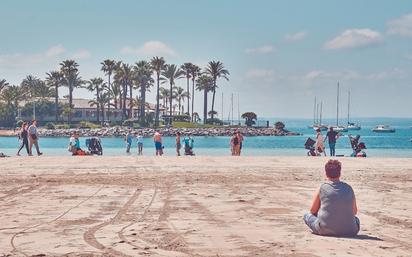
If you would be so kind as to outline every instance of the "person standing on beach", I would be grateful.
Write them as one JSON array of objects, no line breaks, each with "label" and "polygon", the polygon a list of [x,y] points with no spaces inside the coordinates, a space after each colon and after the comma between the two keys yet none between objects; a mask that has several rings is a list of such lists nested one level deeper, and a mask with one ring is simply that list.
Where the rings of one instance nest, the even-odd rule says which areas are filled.
[{"label": "person standing on beach", "polygon": [[336,141],[339,137],[339,134],[335,131],[334,131],[333,127],[330,127],[328,132],[327,133],[325,138],[324,140],[325,142],[327,137],[328,141],[328,142],[330,150],[330,156],[335,156],[335,149]]},{"label": "person standing on beach", "polygon": [[177,132],[176,135],[176,152],[177,156],[181,156],[180,152],[181,148],[181,136],[180,132]]},{"label": "person standing on beach", "polygon": [[163,154],[162,138],[160,133],[157,131],[156,131],[153,138],[155,145],[156,152],[156,156],[162,156]]},{"label": "person standing on beach", "polygon": [[310,211],[304,215],[304,221],[314,234],[329,236],[354,236],[360,231],[360,222],[356,215],[358,211],[354,191],[350,185],[340,180],[341,172],[341,163],[337,160],[329,160],[325,166],[325,170],[327,181],[323,183],[317,191],[311,206]]},{"label": "person standing on beach", "polygon": [[238,133],[234,133],[232,137],[231,138],[230,143],[232,152],[232,156],[238,156],[239,154],[240,149],[239,138],[237,134]]},{"label": "person standing on beach", "polygon": [[130,153],[130,149],[132,144],[133,138],[133,136],[130,129],[129,129],[125,137],[126,147],[126,153]]},{"label": "person standing on beach", "polygon": [[238,131],[237,134],[237,136],[239,140],[239,150],[238,154],[240,157],[242,149],[243,145],[244,138],[240,131]]},{"label": "person standing on beach", "polygon": [[40,152],[40,151],[38,143],[39,137],[38,139],[37,122],[36,120],[33,120],[31,125],[30,125],[28,129],[29,141],[29,155],[32,156],[32,146],[35,145],[38,156],[42,155],[44,153]]},{"label": "person standing on beach", "polygon": [[141,134],[137,134],[136,132],[136,138],[138,149],[138,155],[142,155],[143,153],[142,154],[143,148],[143,138]]},{"label": "person standing on beach", "polygon": [[27,123],[25,122],[23,122],[21,129],[19,133],[20,148],[19,149],[16,155],[19,156],[20,156],[20,152],[25,146],[28,155],[30,155],[29,144],[28,138]]},{"label": "person standing on beach", "polygon": [[326,155],[324,144],[324,140],[320,129],[318,129],[320,128],[316,129],[316,140],[315,149],[316,153],[318,156],[322,154],[323,153],[325,157]]}]

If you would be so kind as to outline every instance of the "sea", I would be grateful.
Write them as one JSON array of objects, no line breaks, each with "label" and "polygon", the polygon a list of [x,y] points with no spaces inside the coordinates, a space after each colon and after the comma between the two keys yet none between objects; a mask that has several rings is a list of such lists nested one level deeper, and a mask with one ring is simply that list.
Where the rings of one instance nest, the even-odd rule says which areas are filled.
[{"label": "sea", "polygon": [[[361,124],[362,129],[358,131],[354,131],[344,132],[342,136],[338,139],[336,146],[336,154],[340,155],[349,156],[352,152],[348,134],[361,136],[360,141],[365,143],[367,148],[365,151],[369,157],[403,157],[408,158],[412,157],[412,118],[355,118],[351,121]],[[277,121],[281,121],[285,123],[287,129],[294,132],[298,132],[302,134],[298,136],[262,136],[246,137],[243,146],[242,155],[249,156],[306,156],[307,150],[303,147],[308,137],[315,138],[315,133],[313,129],[307,127],[314,122],[310,119],[300,119],[268,118],[258,120],[258,124],[265,124],[267,119],[272,126]],[[194,151],[196,155],[203,156],[226,156],[230,155],[229,137],[219,136],[212,137],[194,137]],[[42,137],[39,142],[41,150],[46,156],[66,156],[71,154],[67,151],[69,137]],[[137,142],[133,143],[132,153],[127,154],[125,149],[126,147],[123,138],[108,137],[102,138],[103,154],[109,156],[116,156],[137,155]],[[11,156],[15,155],[19,144],[17,137],[0,137],[0,151]],[[176,155],[175,148],[175,137],[165,137],[163,140],[165,149],[164,154],[170,156]],[[389,125],[397,130],[395,133],[378,133],[372,132],[372,128],[380,124]],[[155,152],[154,145],[151,138],[145,138],[143,154],[151,157]],[[329,124],[336,124],[336,120],[330,119],[325,119],[322,123]],[[80,138],[82,148],[87,149],[85,145],[85,138]],[[343,120],[339,122],[342,125],[347,123]],[[21,155],[26,155],[24,148]],[[323,134],[327,134],[324,130]]]}]

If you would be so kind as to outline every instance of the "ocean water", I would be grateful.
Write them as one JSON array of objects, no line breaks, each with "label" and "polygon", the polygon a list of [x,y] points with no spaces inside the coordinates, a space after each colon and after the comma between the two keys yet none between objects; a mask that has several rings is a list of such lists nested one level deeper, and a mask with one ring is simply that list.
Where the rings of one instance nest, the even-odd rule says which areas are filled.
[{"label": "ocean water", "polygon": [[[382,119],[355,119],[361,122],[362,130],[343,133],[343,136],[338,139],[336,146],[336,154],[348,156],[352,152],[349,140],[347,134],[358,135],[362,136],[360,141],[365,143],[368,149],[366,151],[369,157],[412,157],[412,128],[412,119],[380,118]],[[241,154],[251,156],[305,156],[307,151],[303,145],[308,137],[314,138],[314,131],[307,127],[313,122],[308,119],[279,119],[271,118],[270,121],[272,125],[274,121],[280,120],[284,121],[289,130],[304,134],[300,136],[274,137],[261,136],[251,137],[245,137],[244,146]],[[219,156],[230,155],[229,137],[195,137],[195,143],[194,152],[198,155],[202,155]],[[40,138],[40,147],[42,152],[46,155],[62,156],[71,154],[67,151],[68,139],[67,137]],[[104,155],[117,156],[126,155],[125,148],[125,144],[123,138],[102,138],[102,143]],[[0,151],[10,155],[15,155],[18,145],[18,140],[14,137],[0,137]],[[175,151],[174,144],[175,140],[172,136],[163,138],[165,148],[164,155],[175,155]],[[377,124],[387,124],[397,129],[395,133],[375,133],[370,130]],[[154,145],[151,138],[144,138],[144,155],[154,155]],[[137,143],[133,144],[132,155],[137,155]],[[85,138],[81,138],[81,147],[86,149],[85,142]],[[325,120],[325,124],[332,124],[337,121],[331,120]],[[24,148],[21,153],[25,155]],[[344,124],[343,120],[340,124]]]}]

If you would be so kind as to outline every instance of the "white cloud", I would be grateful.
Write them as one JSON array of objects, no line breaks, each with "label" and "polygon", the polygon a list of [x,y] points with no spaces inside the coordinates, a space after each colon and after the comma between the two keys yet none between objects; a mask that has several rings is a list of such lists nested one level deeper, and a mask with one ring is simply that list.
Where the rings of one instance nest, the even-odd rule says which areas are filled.
[{"label": "white cloud", "polygon": [[289,42],[294,42],[299,41],[303,39],[307,36],[307,32],[303,31],[299,31],[301,32],[292,33],[294,34],[289,34],[285,35],[285,40]]},{"label": "white cloud", "polygon": [[372,73],[366,76],[366,79],[377,81],[384,80],[403,79],[407,77],[407,72],[404,71],[404,70],[397,68],[393,68],[393,69],[386,71],[379,72],[375,73]]},{"label": "white cloud", "polygon": [[275,47],[272,45],[265,45],[260,47],[254,48],[250,48],[245,50],[246,53],[253,54],[264,54],[273,53],[275,51]]},{"label": "white cloud", "polygon": [[351,80],[360,80],[379,81],[391,79],[403,79],[407,77],[407,73],[403,70],[398,68],[394,68],[394,69],[383,71],[371,73],[365,73],[363,74],[356,71],[351,70],[337,71],[313,70],[305,74],[302,78],[305,82],[310,82],[322,80],[346,81]]},{"label": "white cloud", "polygon": [[60,43],[59,45],[53,46],[51,47],[47,50],[45,55],[48,57],[54,57],[59,55],[65,52],[66,50]]},{"label": "white cloud", "polygon": [[412,13],[408,13],[410,14],[405,15],[400,18],[388,21],[387,24],[388,28],[387,32],[388,34],[412,37]]},{"label": "white cloud", "polygon": [[324,48],[332,50],[337,49],[341,49],[356,48],[365,47],[378,44],[383,40],[383,36],[379,32],[366,28],[364,29],[350,29],[346,30],[339,35],[329,41],[325,43]]},{"label": "white cloud", "polygon": [[0,68],[9,69],[16,69],[32,67],[38,65],[47,63],[51,61],[56,61],[57,58],[63,54],[67,50],[61,45],[57,45],[51,47],[47,49],[43,52],[35,53],[22,53],[6,54],[0,55]]},{"label": "white cloud", "polygon": [[85,49],[81,49],[79,50],[72,55],[72,58],[75,59],[87,59],[91,57],[91,53],[87,50]]},{"label": "white cloud", "polygon": [[360,78],[360,75],[355,71],[350,70],[342,71],[332,71],[318,70],[314,70],[307,73],[302,78],[306,81],[310,81],[322,79],[341,79],[348,80]]},{"label": "white cloud", "polygon": [[121,49],[121,53],[124,54],[128,54],[146,56],[153,56],[157,55],[164,56],[176,56],[176,52],[174,50],[164,43],[159,41],[146,41],[142,46],[138,47],[125,47]]}]

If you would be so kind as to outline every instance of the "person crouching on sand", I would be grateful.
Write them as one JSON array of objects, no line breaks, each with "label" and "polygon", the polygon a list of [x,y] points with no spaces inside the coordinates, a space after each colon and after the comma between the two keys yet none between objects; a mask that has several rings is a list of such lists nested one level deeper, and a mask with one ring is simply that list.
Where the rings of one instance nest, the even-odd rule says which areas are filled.
[{"label": "person crouching on sand", "polygon": [[156,156],[160,156],[163,155],[163,151],[162,140],[161,134],[157,131],[156,131],[153,138],[155,145],[156,152]]},{"label": "person crouching on sand", "polygon": [[341,163],[337,160],[329,160],[325,166],[327,181],[321,185],[314,198],[310,212],[304,215],[304,221],[314,234],[329,236],[356,236],[360,229],[360,220],[355,216],[357,213],[357,206],[354,192],[351,186],[344,182],[340,181],[341,169]]}]

